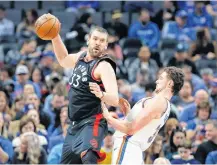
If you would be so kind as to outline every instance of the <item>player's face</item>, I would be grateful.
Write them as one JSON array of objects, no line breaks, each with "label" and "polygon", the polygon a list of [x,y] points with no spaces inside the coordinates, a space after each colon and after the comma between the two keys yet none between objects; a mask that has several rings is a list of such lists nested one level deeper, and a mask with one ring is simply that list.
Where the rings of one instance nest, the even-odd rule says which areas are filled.
[{"label": "player's face", "polygon": [[170,83],[171,80],[169,79],[166,72],[164,72],[161,74],[160,75],[156,82],[156,87],[155,92],[158,93],[163,90],[167,88],[169,83]]},{"label": "player's face", "polygon": [[92,57],[98,57],[102,55],[107,48],[107,37],[108,37],[106,33],[103,33],[95,30],[91,35],[90,37],[89,35],[89,39],[88,50],[89,52]]}]

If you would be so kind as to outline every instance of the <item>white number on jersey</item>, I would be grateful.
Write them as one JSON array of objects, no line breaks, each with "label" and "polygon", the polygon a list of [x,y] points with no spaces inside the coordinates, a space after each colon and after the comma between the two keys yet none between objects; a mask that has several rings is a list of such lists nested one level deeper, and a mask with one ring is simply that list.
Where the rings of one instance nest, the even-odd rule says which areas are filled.
[{"label": "white number on jersey", "polygon": [[[76,74],[73,74],[73,75],[70,82],[69,83],[69,84],[74,86],[75,88],[79,86],[79,81],[81,78],[81,76]],[[75,78],[75,83],[74,81]],[[73,84],[73,82],[74,82],[74,83]]]}]

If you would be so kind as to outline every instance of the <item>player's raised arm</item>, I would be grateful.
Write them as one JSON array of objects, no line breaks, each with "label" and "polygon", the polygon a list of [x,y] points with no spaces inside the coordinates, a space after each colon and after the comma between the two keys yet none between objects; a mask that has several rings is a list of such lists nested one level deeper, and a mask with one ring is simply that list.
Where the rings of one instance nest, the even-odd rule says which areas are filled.
[{"label": "player's raised arm", "polygon": [[79,53],[75,54],[71,54],[69,55],[67,50],[60,36],[61,35],[57,35],[53,40],[52,38],[52,41],[54,52],[59,63],[62,67],[67,68],[74,68],[79,56]]}]

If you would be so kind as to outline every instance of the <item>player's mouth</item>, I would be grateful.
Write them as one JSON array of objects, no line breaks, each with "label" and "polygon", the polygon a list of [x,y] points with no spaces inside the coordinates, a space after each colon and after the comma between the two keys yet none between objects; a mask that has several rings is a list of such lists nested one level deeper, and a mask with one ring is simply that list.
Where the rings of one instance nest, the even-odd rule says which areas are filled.
[{"label": "player's mouth", "polygon": [[100,50],[99,47],[94,47],[93,51],[94,50],[95,51],[99,51]]}]

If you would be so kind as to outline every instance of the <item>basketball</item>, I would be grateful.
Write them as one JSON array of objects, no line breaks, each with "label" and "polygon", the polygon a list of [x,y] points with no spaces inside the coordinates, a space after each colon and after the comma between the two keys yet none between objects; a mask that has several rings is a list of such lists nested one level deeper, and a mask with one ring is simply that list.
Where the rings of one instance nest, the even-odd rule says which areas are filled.
[{"label": "basketball", "polygon": [[35,27],[35,32],[39,38],[41,38],[43,40],[51,40],[56,37],[59,33],[60,29],[60,23],[58,19],[54,16],[50,14],[45,14],[41,16],[36,20]]}]

